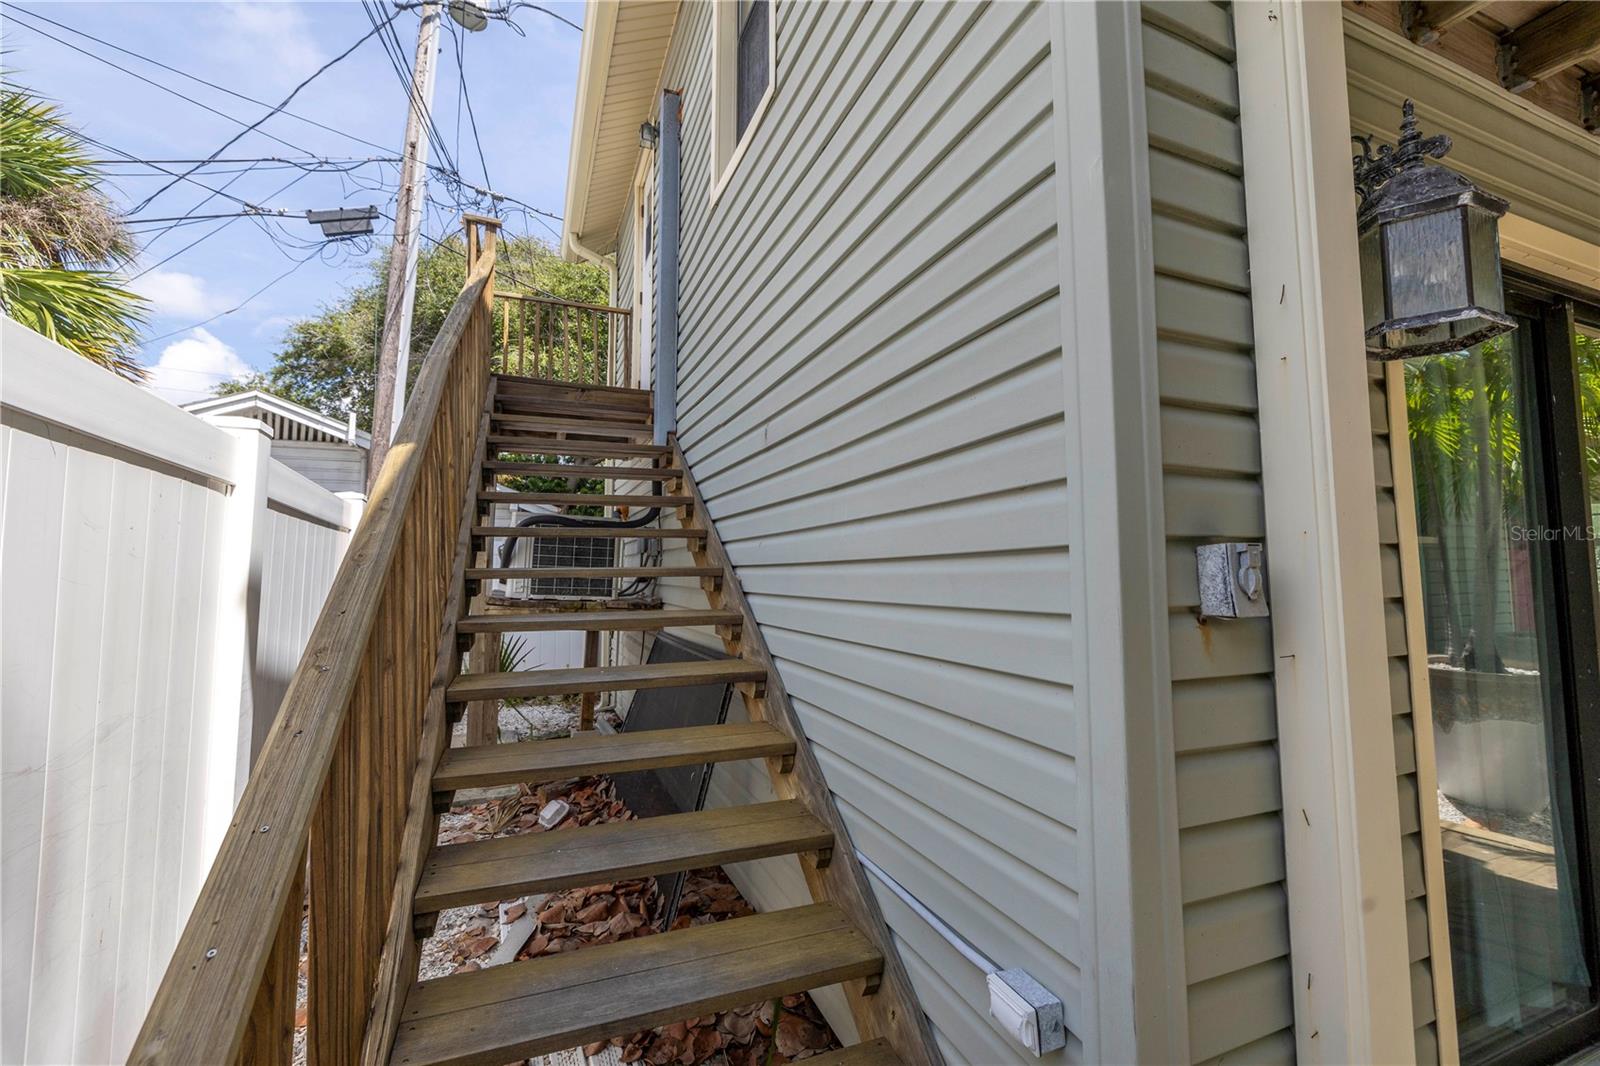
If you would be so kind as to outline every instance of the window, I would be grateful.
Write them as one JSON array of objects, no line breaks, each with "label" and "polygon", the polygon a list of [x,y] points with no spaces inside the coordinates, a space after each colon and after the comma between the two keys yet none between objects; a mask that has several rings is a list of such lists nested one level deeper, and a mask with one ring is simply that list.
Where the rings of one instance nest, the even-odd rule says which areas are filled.
[{"label": "window", "polygon": [[713,5],[713,26],[715,122],[713,128],[713,149],[712,200],[716,199],[733,174],[771,96],[775,80],[776,45],[773,0],[734,0]]}]

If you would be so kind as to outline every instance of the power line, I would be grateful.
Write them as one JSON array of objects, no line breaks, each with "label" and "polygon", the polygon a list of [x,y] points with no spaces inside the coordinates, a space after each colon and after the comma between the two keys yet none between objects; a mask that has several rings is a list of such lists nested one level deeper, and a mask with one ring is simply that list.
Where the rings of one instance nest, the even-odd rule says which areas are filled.
[{"label": "power line", "polygon": [[[457,31],[450,25],[450,30],[456,46],[460,92],[460,98],[464,99],[475,145],[484,177],[484,185],[492,187],[494,183],[489,175],[485,154],[481,140],[470,96],[464,52],[465,48],[465,34]],[[459,103],[458,105],[457,127],[459,137]]]},{"label": "power line", "polygon": [[[253,104],[270,107],[267,102],[200,77],[189,72],[123,47],[30,10],[13,6],[13,12],[20,12],[124,54],[135,57],[195,82]],[[305,116],[281,109],[282,115],[311,125],[383,151],[391,151],[387,147]]]},{"label": "power line", "polygon": [[[380,26],[361,37],[344,51],[324,64],[302,81],[278,104],[256,121],[231,138],[210,155],[207,159],[213,159],[279,112],[304,88],[323,73],[347,57],[369,38],[381,30]],[[179,179],[175,178],[140,203],[134,211],[141,210],[163,192],[172,187]],[[388,26],[398,12],[385,21],[382,26]],[[182,176],[186,177],[198,168],[197,164]]]},{"label": "power line", "polygon": [[286,278],[297,271],[313,258],[317,256],[322,250],[320,246],[308,255],[258,289],[235,306],[201,321],[145,340],[143,344],[150,344],[210,324],[218,319],[236,312]]},{"label": "power line", "polygon": [[255,217],[296,217],[297,213],[282,209],[256,209],[237,212],[199,215],[189,215],[160,218],[143,218],[130,221],[140,223],[166,223],[196,221],[226,218]]},{"label": "power line", "polygon": [[[152,265],[142,270],[130,280],[136,280],[157,269],[211,237],[233,225],[241,215],[223,221],[215,228]],[[271,194],[272,198],[280,195],[297,183],[309,176],[310,172],[303,172]],[[146,243],[146,248],[161,235],[157,233],[157,237]]]},{"label": "power line", "polygon": [[[425,132],[431,147],[447,165],[449,172],[457,171],[456,163],[433,117],[431,108],[425,106],[410,63],[406,60],[404,47],[393,28],[392,22],[402,8],[397,8],[381,26],[388,32],[380,35],[390,62],[411,107],[415,108],[423,118]],[[362,0],[363,9],[377,31],[380,25],[379,18],[381,10],[375,1]]]},{"label": "power line", "polygon": [[[51,40],[77,53],[102,63],[222,118],[242,126],[246,125],[242,120],[136,72],[109,59],[98,55],[35,26],[29,25],[25,21],[24,25],[32,32]],[[304,152],[305,148],[262,130],[261,135],[293,149]],[[17,9],[14,14],[33,15],[24,9]]]}]

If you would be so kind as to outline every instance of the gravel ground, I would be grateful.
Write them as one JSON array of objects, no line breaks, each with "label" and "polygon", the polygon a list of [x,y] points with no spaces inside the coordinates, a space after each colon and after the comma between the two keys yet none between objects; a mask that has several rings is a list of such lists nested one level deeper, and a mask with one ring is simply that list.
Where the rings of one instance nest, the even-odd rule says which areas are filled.
[{"label": "gravel ground", "polygon": [[1455,801],[1440,792],[1438,796],[1439,817],[1447,823],[1474,825],[1520,839],[1549,845],[1553,844],[1551,813],[1548,806],[1528,816],[1519,817]]}]

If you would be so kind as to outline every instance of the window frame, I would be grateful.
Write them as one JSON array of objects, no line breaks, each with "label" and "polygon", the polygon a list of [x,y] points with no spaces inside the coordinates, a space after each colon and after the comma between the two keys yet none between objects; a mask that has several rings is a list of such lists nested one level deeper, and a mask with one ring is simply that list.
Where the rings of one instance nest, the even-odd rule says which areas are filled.
[{"label": "window frame", "polygon": [[776,31],[779,0],[767,0],[767,84],[742,134],[737,133],[739,24],[739,4],[730,0],[719,0],[712,4],[712,86],[710,202],[714,205],[731,182],[774,96],[777,82],[777,48]]}]

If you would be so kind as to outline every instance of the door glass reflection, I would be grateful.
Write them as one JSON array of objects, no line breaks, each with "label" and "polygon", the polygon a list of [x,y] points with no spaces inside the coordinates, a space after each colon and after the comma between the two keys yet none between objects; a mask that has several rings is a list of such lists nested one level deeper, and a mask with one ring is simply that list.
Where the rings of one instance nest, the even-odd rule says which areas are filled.
[{"label": "door glass reflection", "polygon": [[1524,322],[1519,329],[1461,354],[1414,360],[1405,368],[1422,572],[1450,938],[1463,1062],[1483,1062],[1590,1005],[1590,980],[1579,934],[1571,787],[1563,737],[1569,708],[1564,705],[1551,566],[1553,546],[1534,516],[1544,513],[1535,407],[1524,385],[1534,323]]}]

